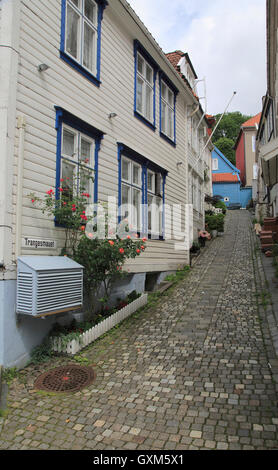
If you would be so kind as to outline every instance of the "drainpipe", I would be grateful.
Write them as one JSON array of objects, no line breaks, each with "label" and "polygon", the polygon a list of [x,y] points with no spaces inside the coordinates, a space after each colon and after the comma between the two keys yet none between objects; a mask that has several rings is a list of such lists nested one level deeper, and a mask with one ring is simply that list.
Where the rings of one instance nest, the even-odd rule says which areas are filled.
[{"label": "drainpipe", "polygon": [[24,116],[19,116],[17,119],[17,127],[19,131],[18,161],[17,169],[18,173],[17,178],[17,193],[16,216],[16,241],[15,254],[16,260],[21,253],[21,246],[22,224],[22,210],[23,188],[23,182],[24,160],[24,147],[25,139],[26,117]]},{"label": "drainpipe", "polygon": [[14,267],[12,261],[12,215],[13,211],[12,204],[13,171],[15,140],[16,116],[16,102],[17,80],[19,61],[19,44],[20,16],[21,4],[20,0],[1,0],[1,7],[0,49],[0,111],[0,207],[0,269],[0,276],[5,279],[13,276]]}]

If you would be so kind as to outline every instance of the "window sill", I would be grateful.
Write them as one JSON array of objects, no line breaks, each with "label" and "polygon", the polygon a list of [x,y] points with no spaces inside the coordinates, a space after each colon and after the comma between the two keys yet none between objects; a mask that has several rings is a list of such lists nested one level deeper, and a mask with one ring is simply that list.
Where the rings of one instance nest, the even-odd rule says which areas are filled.
[{"label": "window sill", "polygon": [[171,145],[174,147],[176,147],[176,143],[175,141],[171,139],[162,132],[160,132],[160,137],[161,137]]},{"label": "window sill", "polygon": [[151,129],[155,132],[156,128],[154,124],[153,124],[144,117],[139,113],[136,111],[134,111],[134,116],[141,121]]},{"label": "window sill", "polygon": [[165,241],[165,237],[163,235],[159,235],[155,233],[151,234],[152,233],[148,233],[148,238],[149,240],[160,241]]},{"label": "window sill", "polygon": [[63,51],[60,51],[60,58],[77,71],[92,83],[96,86],[99,87],[101,83],[101,81],[95,76],[86,69],[80,64]]}]

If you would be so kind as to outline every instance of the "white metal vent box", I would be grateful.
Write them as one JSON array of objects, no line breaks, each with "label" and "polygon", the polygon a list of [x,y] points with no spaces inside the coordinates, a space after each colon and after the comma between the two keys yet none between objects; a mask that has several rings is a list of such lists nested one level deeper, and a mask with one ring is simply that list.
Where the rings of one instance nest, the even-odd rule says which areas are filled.
[{"label": "white metal vent box", "polygon": [[74,261],[67,257],[57,256],[22,256],[18,257],[17,272],[17,290],[16,303],[17,313],[29,315],[36,317],[41,317],[52,314],[64,312],[77,309],[81,307],[83,303],[83,267]]}]

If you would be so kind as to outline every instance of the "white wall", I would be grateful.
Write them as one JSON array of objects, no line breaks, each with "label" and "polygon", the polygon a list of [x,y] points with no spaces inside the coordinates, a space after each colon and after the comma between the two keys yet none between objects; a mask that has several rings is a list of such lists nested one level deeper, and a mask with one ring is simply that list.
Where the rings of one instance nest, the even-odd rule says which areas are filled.
[{"label": "white wall", "polygon": [[[139,39],[175,84],[179,85],[178,79],[156,49],[151,45],[143,33],[129,16],[128,23],[123,24],[123,12],[120,4],[116,1],[105,9],[102,27],[101,86],[98,88],[60,59],[61,2],[57,0],[49,0],[46,7],[45,3],[34,0],[23,0],[22,5],[20,36],[20,61],[18,85],[17,114],[26,116],[27,124],[26,128],[23,191],[22,236],[57,239],[59,250],[63,244],[63,231],[54,227],[53,221],[45,216],[31,205],[28,194],[33,191],[41,198],[49,188],[55,186],[56,170],[56,147],[55,114],[54,105],[60,106],[99,129],[105,133],[99,156],[99,199],[104,200],[109,196],[118,195],[118,167],[116,142],[120,141],[169,171],[166,183],[166,204],[178,203],[187,201],[185,130],[186,93],[181,92],[177,97],[177,145],[176,150],[159,136],[159,124],[155,133],[133,116],[134,98],[134,70],[133,39]],[[150,241],[145,254],[129,265],[132,272],[176,269],[180,264],[188,262],[187,252],[175,252],[173,241]],[[16,145],[14,170],[13,201],[16,201],[17,149]],[[156,122],[159,123],[159,88],[157,83],[156,92]],[[39,74],[36,66],[41,63],[47,63],[50,67],[46,72]],[[110,112],[118,113],[118,117],[112,120],[107,119]],[[178,160],[184,162],[183,166],[177,167]],[[15,206],[13,224],[15,223]]]}]

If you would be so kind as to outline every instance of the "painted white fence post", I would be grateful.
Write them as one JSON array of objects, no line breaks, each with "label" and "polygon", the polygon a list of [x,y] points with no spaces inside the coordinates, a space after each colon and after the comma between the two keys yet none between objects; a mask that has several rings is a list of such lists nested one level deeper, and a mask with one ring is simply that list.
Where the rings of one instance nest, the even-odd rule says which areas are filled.
[{"label": "painted white fence post", "polygon": [[79,336],[77,340],[75,339],[69,342],[66,346],[62,347],[62,343],[60,338],[55,337],[51,338],[53,351],[60,353],[62,352],[66,353],[70,355],[75,355],[79,351],[90,344],[105,333],[114,327],[144,305],[146,305],[148,297],[148,294],[142,294],[139,298],[129,304],[125,307],[119,310]]}]

